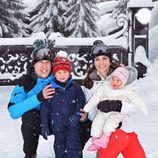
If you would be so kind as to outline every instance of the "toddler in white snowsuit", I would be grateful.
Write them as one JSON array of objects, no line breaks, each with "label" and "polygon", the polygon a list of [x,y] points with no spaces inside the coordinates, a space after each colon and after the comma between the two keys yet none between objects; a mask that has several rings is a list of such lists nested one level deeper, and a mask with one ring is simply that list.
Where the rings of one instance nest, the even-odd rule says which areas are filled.
[{"label": "toddler in white snowsuit", "polygon": [[110,134],[118,127],[120,122],[122,121],[125,116],[125,114],[120,114],[122,113],[112,111],[107,113],[104,109],[105,105],[104,102],[105,100],[109,100],[109,104],[110,104],[110,100],[117,100],[131,103],[132,104],[141,112],[146,115],[147,115],[147,109],[145,104],[141,98],[138,95],[135,88],[134,84],[135,82],[130,83],[132,84],[128,84],[129,75],[130,75],[129,71],[128,69],[133,69],[136,71],[136,69],[132,67],[128,67],[128,68],[127,70],[125,67],[118,67],[112,74],[107,82],[105,80],[103,84],[91,98],[85,106],[84,109],[85,112],[90,112],[91,110],[97,106],[97,113],[92,123],[91,131],[92,141],[92,145],[89,146],[88,150],[93,151],[99,149],[100,147],[105,148],[106,148],[109,138]]}]

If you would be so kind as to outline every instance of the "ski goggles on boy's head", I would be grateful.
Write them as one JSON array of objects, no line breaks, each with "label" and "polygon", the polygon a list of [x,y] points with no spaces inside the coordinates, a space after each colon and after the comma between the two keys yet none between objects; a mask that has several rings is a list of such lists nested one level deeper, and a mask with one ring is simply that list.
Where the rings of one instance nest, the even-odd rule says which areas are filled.
[{"label": "ski goggles on boy's head", "polygon": [[41,49],[40,49],[36,51],[36,50],[32,52],[32,56],[31,54],[33,62],[34,63],[35,63],[42,60],[51,60],[49,61],[53,60],[51,58],[51,53],[50,49],[43,48]]}]

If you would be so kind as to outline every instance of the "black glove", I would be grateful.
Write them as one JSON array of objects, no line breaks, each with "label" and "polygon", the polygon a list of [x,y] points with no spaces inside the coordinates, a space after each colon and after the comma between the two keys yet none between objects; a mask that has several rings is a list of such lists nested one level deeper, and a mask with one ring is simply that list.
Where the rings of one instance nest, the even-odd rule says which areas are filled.
[{"label": "black glove", "polygon": [[[40,102],[44,102],[49,99],[45,99],[43,95],[43,90],[41,91],[37,94],[37,98]],[[47,85],[51,84],[52,83],[48,83]],[[54,88],[54,87],[53,86],[53,88]]]},{"label": "black glove", "polygon": [[47,99],[44,98],[42,91],[40,91],[37,95],[37,99],[41,102],[43,102],[47,100]]},{"label": "black glove", "polygon": [[70,116],[68,120],[69,120],[69,123],[71,127],[76,127],[77,125],[78,123],[79,125],[80,115],[81,114],[77,113],[75,114],[71,116]]},{"label": "black glove", "polygon": [[122,102],[118,100],[106,100],[101,102],[100,102],[97,106],[100,111],[107,113],[112,111],[117,112],[121,112],[122,104]]}]

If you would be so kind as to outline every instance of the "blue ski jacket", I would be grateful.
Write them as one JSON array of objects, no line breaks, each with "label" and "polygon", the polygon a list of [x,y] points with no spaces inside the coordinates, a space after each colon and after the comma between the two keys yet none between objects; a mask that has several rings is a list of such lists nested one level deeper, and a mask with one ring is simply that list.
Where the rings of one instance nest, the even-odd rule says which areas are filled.
[{"label": "blue ski jacket", "polygon": [[33,109],[35,109],[39,110],[40,108],[40,102],[37,97],[38,93],[40,93],[46,85],[48,85],[53,80],[54,76],[52,75],[51,74],[48,78],[44,79],[39,78],[35,78],[29,75],[24,75],[19,79],[19,83],[20,84],[16,85],[11,94],[11,97],[8,106],[8,110],[10,115],[12,119],[16,119],[20,117],[25,113]]}]

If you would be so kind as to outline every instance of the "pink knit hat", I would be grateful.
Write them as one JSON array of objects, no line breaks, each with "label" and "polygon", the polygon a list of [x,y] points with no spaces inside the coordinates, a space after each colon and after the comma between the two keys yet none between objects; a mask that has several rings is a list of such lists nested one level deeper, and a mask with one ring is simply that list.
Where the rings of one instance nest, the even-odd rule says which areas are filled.
[{"label": "pink knit hat", "polygon": [[112,78],[113,76],[117,76],[122,82],[122,86],[120,87],[122,87],[127,83],[129,76],[129,71],[124,67],[118,67],[117,70],[116,68],[112,74]]}]

